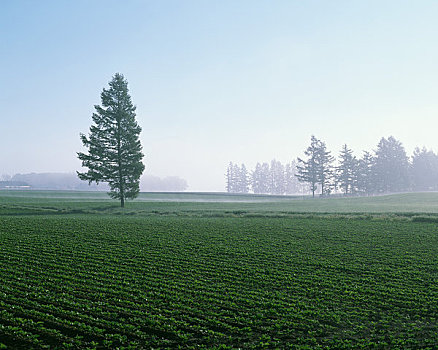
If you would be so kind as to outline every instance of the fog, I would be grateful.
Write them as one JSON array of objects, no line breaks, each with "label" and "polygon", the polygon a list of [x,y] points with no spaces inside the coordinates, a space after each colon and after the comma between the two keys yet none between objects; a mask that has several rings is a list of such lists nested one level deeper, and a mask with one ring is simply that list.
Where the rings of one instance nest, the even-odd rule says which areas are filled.
[{"label": "fog", "polygon": [[150,190],[162,190],[177,178],[188,184],[187,191],[225,191],[227,166],[231,162],[254,169],[257,163],[270,162],[273,158],[284,164],[303,156],[313,134],[323,141],[336,158],[343,144],[347,144],[359,158],[364,150],[374,151],[382,137],[393,136],[402,143],[409,157],[417,146],[438,151],[436,132],[438,125],[438,48],[436,44],[438,33],[438,3],[434,1],[366,1],[361,2],[341,1],[223,1],[219,2],[183,1],[74,2],[16,2],[0,3],[0,59],[2,74],[0,85],[0,174],[60,173],[73,174],[82,167],[75,152],[84,152],[79,134],[89,132],[94,105],[100,104],[100,93],[116,72],[123,73],[128,81],[132,99],[137,108],[137,121],[143,129],[140,138],[143,146],[145,170],[144,177],[149,179]]},{"label": "fog", "polygon": [[[75,173],[29,173],[25,174],[16,174],[12,176],[8,174],[4,174],[0,176],[0,189],[4,188],[21,189],[46,190],[64,190],[87,191],[109,191],[109,186],[105,183],[101,183],[97,184],[93,182],[90,184],[86,181],[81,181]],[[188,186],[185,180],[175,176],[162,178],[155,176],[145,175],[140,178],[140,191],[147,192],[176,192],[185,191]]]}]

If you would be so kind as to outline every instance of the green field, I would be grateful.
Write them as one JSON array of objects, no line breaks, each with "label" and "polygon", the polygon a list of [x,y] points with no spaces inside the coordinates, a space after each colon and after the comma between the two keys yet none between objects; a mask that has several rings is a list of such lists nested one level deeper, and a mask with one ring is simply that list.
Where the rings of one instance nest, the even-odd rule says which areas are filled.
[{"label": "green field", "polygon": [[276,349],[438,349],[438,193],[406,194],[366,198],[305,199],[298,197],[208,194],[144,194],[121,209],[103,193],[67,192],[5,191],[0,194],[0,348],[17,349],[106,349],[176,348],[189,349]]}]

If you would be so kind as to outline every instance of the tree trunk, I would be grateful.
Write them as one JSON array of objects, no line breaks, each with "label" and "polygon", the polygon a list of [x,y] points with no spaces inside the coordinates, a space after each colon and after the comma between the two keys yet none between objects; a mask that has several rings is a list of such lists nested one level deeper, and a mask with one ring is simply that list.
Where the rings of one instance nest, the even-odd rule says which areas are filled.
[{"label": "tree trunk", "polygon": [[121,128],[119,119],[118,121],[117,119],[117,147],[118,165],[119,179],[119,183],[120,189],[119,187],[121,203],[121,207],[124,208],[124,199],[125,201],[124,192],[124,187],[122,171],[122,167],[121,148],[121,143],[120,128]]}]

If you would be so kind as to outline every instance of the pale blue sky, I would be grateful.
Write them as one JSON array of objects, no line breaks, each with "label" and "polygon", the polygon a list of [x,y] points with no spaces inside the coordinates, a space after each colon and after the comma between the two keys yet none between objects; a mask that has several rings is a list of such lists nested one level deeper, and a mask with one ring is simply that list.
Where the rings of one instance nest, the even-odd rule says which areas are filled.
[{"label": "pale blue sky", "polygon": [[192,191],[224,191],[224,175],[228,161],[244,163],[251,169],[257,161],[268,161],[275,158],[285,163],[302,154],[313,134],[324,141],[335,156],[345,142],[360,156],[362,150],[373,150],[380,138],[392,135],[403,142],[409,154],[417,144],[438,151],[438,1],[236,1],[31,1],[0,1],[0,110],[1,132],[0,173],[53,172],[71,172],[81,168],[75,152],[82,151],[79,132],[88,132],[94,104],[100,104],[100,92],[116,72],[123,73],[128,80],[139,123],[143,129],[141,137],[145,155],[146,174],[161,176],[180,176],[186,179]]}]

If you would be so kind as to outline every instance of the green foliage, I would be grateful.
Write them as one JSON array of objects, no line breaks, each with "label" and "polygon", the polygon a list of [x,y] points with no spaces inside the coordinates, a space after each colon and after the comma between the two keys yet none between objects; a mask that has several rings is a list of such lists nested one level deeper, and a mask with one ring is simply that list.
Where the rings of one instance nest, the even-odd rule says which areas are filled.
[{"label": "green foliage", "polygon": [[375,176],[376,178],[375,169],[375,158],[369,151],[364,151],[362,157],[359,161],[357,165],[356,172],[355,176],[356,180],[357,191],[362,194],[370,195],[376,191],[376,185]]},{"label": "green foliage", "polygon": [[338,184],[341,188],[344,194],[352,193],[356,191],[357,176],[358,166],[358,162],[355,156],[353,156],[353,151],[344,144],[341,150],[339,157],[339,165],[336,169],[336,176]]},{"label": "green foliage", "polygon": [[370,197],[352,197],[346,198],[338,197],[313,199],[301,196],[271,196],[248,194],[244,195],[211,193],[140,193],[137,199],[128,203],[126,209],[122,210],[106,196],[105,192],[53,191],[0,191],[0,215],[47,215],[76,214],[111,215],[162,215],[185,216],[220,216],[224,217],[235,211],[245,212],[245,216],[267,217],[272,216],[292,216],[296,214],[310,215],[317,214],[353,214],[379,216],[383,213],[384,217],[389,213],[409,217],[414,213],[438,214],[438,193],[412,193],[398,194]]},{"label": "green foliage", "polygon": [[412,219],[413,222],[425,222],[434,223],[438,223],[438,217],[436,216],[432,216],[420,215],[416,216],[418,215],[412,217]]},{"label": "green foliage", "polygon": [[79,179],[90,182],[107,182],[110,187],[109,195],[113,198],[120,199],[122,208],[126,198],[134,199],[139,194],[139,179],[144,169],[142,161],[143,156],[139,136],[141,129],[135,119],[135,107],[132,103],[128,88],[128,84],[123,75],[116,73],[109,85],[110,89],[104,89],[101,94],[102,106],[96,105],[95,112],[92,117],[94,123],[90,128],[89,136],[81,134],[82,143],[88,150],[88,154],[79,152],[78,157],[82,162],[82,166],[88,168],[87,172],[82,173],[78,172]]},{"label": "green foliage", "polygon": [[427,149],[423,147],[422,149],[416,148],[412,157],[411,171],[412,175],[413,186],[415,190],[422,191],[438,190],[438,156],[434,152]]},{"label": "green foliage", "polygon": [[[189,348],[255,349],[262,348],[333,349],[382,348],[433,348],[437,341],[438,321],[438,240],[435,223],[400,220],[373,220],[371,216],[357,220],[344,216],[281,217],[282,211],[276,211],[277,217],[243,217],[252,213],[228,202],[229,213],[219,210],[224,217],[191,217],[189,213],[207,203],[180,203],[181,217],[163,214],[166,209],[175,210],[175,203],[154,203],[158,208],[155,216],[78,215],[0,215],[0,342],[11,348]],[[76,209],[89,210],[99,202],[78,203]],[[135,201],[138,209],[147,204]],[[51,207],[48,200],[42,206]]]},{"label": "green foliage", "polygon": [[332,165],[334,158],[327,149],[325,143],[318,139],[312,135],[311,138],[311,143],[304,153],[308,157],[306,161],[298,157],[297,173],[296,175],[299,181],[309,183],[313,198],[318,185],[319,184],[321,188],[321,195],[325,195],[330,193],[330,186],[333,175],[333,169]]},{"label": "green foliage", "polygon": [[319,141],[316,137],[312,135],[311,139],[311,143],[304,153],[309,159],[305,160],[298,158],[297,173],[296,175],[299,181],[309,183],[310,189],[313,197],[317,188],[318,178],[318,159]]},{"label": "green foliage", "polygon": [[404,148],[401,142],[390,136],[388,139],[382,138],[377,146],[374,168],[376,187],[377,192],[385,193],[392,192],[399,192],[409,190],[409,162]]},{"label": "green foliage", "polygon": [[227,181],[226,189],[228,193],[249,193],[249,177],[248,173],[244,164],[240,166],[231,162],[228,165],[226,177]]}]

